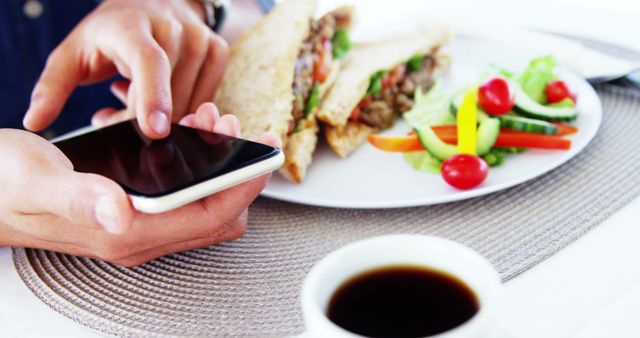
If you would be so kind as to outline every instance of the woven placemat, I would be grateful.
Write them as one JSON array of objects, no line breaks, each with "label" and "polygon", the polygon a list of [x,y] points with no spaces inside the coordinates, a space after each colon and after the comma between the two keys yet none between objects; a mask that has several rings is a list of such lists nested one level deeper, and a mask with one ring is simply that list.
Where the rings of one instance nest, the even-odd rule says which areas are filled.
[{"label": "woven placemat", "polygon": [[437,235],[464,243],[487,257],[496,267],[504,280],[508,280],[572,242],[640,194],[640,93],[613,86],[597,87],[603,103],[604,113],[603,125],[597,136],[581,154],[549,174],[507,190],[471,200],[427,207],[385,210],[350,210],[308,207],[261,198],[251,207],[249,231],[241,239],[199,250],[166,256],[136,268],[124,268],[99,261],[38,250],[14,249],[15,265],[21,277],[34,294],[57,311],[77,322],[107,334],[122,336],[186,335],[191,336],[278,336],[299,334],[303,331],[298,295],[305,273],[327,253],[349,242],[373,236],[392,233],[417,233]]}]

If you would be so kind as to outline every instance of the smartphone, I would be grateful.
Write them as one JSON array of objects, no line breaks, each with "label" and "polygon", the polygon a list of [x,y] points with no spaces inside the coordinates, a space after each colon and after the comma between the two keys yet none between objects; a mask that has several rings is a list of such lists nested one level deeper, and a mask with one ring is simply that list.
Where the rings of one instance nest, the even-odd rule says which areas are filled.
[{"label": "smartphone", "polygon": [[145,213],[161,213],[184,205],[243,182],[275,170],[282,166],[285,157],[280,149],[250,141],[173,124],[169,136],[160,140],[153,140],[146,137],[139,127],[137,121],[133,119],[99,129],[88,130],[68,135],[52,142],[71,160],[75,171],[99,174],[109,178],[116,182],[129,194],[134,208]]}]

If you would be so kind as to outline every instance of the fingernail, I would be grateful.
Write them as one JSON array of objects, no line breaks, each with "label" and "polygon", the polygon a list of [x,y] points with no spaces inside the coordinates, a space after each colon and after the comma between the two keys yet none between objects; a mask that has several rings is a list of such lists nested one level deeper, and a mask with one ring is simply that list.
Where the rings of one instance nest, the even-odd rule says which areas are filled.
[{"label": "fingernail", "polygon": [[42,95],[38,94],[33,94],[30,99],[30,106],[33,106],[37,104],[41,101]]},{"label": "fingernail", "polygon": [[241,137],[241,128],[240,124],[238,120],[236,120],[235,126],[236,132],[235,136],[237,137]]},{"label": "fingernail", "polygon": [[168,134],[170,128],[169,123],[168,117],[164,112],[156,111],[151,113],[148,117],[148,122],[150,127],[158,134],[163,135]]},{"label": "fingernail", "polygon": [[24,117],[22,123],[25,128],[28,128],[29,124],[30,115],[27,113]]},{"label": "fingernail", "polygon": [[235,127],[231,126],[227,121],[221,120],[221,123],[220,123],[214,127],[214,132],[225,135],[230,136],[234,135],[235,129]]},{"label": "fingernail", "polygon": [[118,223],[117,214],[117,209],[115,204],[112,199],[105,195],[100,195],[97,200],[95,207],[95,216],[97,220],[104,228],[108,232],[112,234],[120,234],[121,230]]}]

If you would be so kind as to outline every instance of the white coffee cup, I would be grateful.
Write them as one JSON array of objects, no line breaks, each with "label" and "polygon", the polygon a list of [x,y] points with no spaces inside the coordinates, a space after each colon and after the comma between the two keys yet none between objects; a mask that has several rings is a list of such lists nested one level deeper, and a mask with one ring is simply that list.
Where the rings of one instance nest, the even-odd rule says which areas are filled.
[{"label": "white coffee cup", "polygon": [[387,266],[407,265],[422,266],[449,273],[466,283],[475,294],[479,302],[479,311],[469,320],[455,328],[431,337],[446,338],[471,338],[488,337],[494,328],[494,323],[501,299],[502,284],[494,267],[483,257],[471,249],[458,243],[446,239],[423,235],[386,235],[352,243],[329,254],[313,267],[307,276],[303,285],[301,296],[302,307],[306,328],[305,337],[354,337],[359,336],[338,326],[329,320],[326,315],[328,304],[333,294],[341,285],[352,277],[366,271]]}]

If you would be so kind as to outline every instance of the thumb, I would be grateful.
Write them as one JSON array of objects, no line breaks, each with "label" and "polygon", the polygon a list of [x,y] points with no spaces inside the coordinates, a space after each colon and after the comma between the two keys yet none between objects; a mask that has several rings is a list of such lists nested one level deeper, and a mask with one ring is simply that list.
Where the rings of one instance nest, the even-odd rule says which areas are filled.
[{"label": "thumb", "polygon": [[122,234],[129,228],[133,217],[133,210],[126,194],[120,186],[108,178],[95,174],[80,173],[67,169],[61,171],[54,179],[49,179],[46,186],[54,189],[42,195],[49,198],[48,203],[42,204],[48,212],[64,218],[75,224],[83,225],[96,228],[101,228],[112,234]]}]

